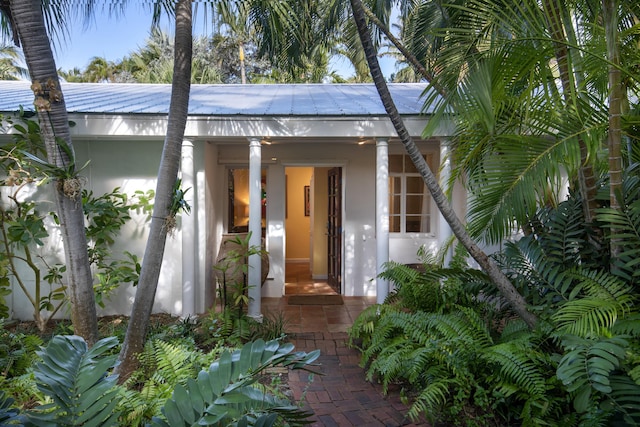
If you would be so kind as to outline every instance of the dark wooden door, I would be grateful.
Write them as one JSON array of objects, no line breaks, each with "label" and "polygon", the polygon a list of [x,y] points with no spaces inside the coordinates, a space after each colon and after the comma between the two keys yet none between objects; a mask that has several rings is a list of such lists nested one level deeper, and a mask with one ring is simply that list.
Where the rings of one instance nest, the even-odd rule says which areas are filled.
[{"label": "dark wooden door", "polygon": [[328,222],[327,226],[328,230],[328,284],[339,294],[341,294],[342,274],[342,197],[341,168],[332,168],[328,174]]}]

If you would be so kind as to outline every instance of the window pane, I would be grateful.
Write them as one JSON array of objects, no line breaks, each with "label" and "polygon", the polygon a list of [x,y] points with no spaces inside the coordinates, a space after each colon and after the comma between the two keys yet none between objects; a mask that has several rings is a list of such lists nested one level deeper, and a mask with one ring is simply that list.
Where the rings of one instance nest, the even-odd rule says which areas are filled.
[{"label": "window pane", "polygon": [[402,173],[403,171],[403,166],[402,164],[404,155],[389,155],[389,172],[392,173]]},{"label": "window pane", "polygon": [[389,208],[390,210],[390,214],[400,214],[401,212],[401,197],[400,195],[397,195],[390,197],[390,204]]},{"label": "window pane", "polygon": [[406,189],[407,194],[420,194],[424,193],[425,187],[422,177],[409,176],[406,178],[407,186],[407,191]]},{"label": "window pane", "polygon": [[397,176],[393,176],[389,177],[389,192],[392,194],[399,194],[401,191],[401,177]]},{"label": "window pane", "polygon": [[[249,214],[249,168],[237,168],[235,169],[229,169],[228,174],[228,232],[245,232],[248,230]],[[261,200],[259,201],[262,207],[262,226],[264,230],[266,223],[266,169],[261,169]]]},{"label": "window pane", "polygon": [[406,218],[406,232],[411,233],[426,233],[430,232],[430,226],[429,217],[427,216],[408,215]]},{"label": "window pane", "polygon": [[406,212],[408,215],[413,214],[417,214],[419,215],[423,213],[423,199],[424,199],[422,195],[408,195],[406,198]]},{"label": "window pane", "polygon": [[391,232],[395,232],[397,233],[401,231],[400,228],[401,221],[399,216],[390,216],[389,219],[389,231]]}]

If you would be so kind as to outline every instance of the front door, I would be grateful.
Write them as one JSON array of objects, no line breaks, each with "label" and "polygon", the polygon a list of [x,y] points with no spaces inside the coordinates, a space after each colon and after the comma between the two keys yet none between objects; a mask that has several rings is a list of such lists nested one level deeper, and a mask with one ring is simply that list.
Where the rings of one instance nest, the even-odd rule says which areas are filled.
[{"label": "front door", "polygon": [[341,294],[342,270],[342,219],[341,215],[342,211],[342,195],[341,168],[337,167],[329,170],[328,175],[328,222],[327,226],[328,242],[328,284],[339,294]]}]

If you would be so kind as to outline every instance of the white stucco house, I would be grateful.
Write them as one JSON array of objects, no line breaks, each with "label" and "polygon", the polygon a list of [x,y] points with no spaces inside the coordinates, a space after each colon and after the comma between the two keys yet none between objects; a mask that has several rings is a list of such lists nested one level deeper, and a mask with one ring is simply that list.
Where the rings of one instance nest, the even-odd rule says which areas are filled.
[{"label": "white stucco house", "polygon": [[[271,264],[264,286],[250,290],[250,315],[261,315],[260,297],[284,297],[286,262],[308,262],[315,278],[326,279],[344,296],[376,296],[382,302],[390,285],[375,278],[386,260],[413,263],[421,245],[436,249],[451,234],[404,151],[378,97],[373,84],[302,84],[298,85],[193,85],[182,155],[181,176],[192,214],[181,216],[177,231],[167,244],[154,310],[185,316],[206,311],[212,304],[216,290],[213,267],[223,233],[251,230],[255,244],[263,235]],[[83,174],[91,191],[98,194],[119,187],[126,193],[154,188],[165,134],[171,85],[129,84],[66,84],[62,86],[71,121],[73,142],[79,165],[91,160]],[[424,84],[389,84],[389,88],[406,125],[428,161],[444,183],[447,129],[443,127],[436,137],[424,141],[420,136],[429,118],[429,109],[422,113]],[[10,114],[22,106],[29,109],[34,99],[27,82],[0,82],[0,114]],[[143,221],[135,221],[124,231],[120,249],[143,255],[146,233]],[[135,292],[133,288],[120,289],[103,314],[128,313]],[[17,287],[12,302],[15,318],[31,318],[29,310],[23,310]],[[460,190],[452,202],[463,216],[466,197]],[[260,276],[260,261],[252,260],[249,282]]]}]

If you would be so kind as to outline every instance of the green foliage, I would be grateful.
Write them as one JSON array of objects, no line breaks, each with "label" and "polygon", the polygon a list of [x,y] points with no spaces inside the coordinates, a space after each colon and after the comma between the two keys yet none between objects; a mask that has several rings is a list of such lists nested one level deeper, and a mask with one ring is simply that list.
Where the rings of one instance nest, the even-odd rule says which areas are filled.
[{"label": "green foliage", "polygon": [[308,369],[308,365],[317,359],[319,351],[308,353],[292,353],[293,348],[292,344],[281,344],[276,341],[258,341],[246,344],[242,349],[233,352],[225,351],[220,358],[206,369],[201,370],[196,379],[188,380],[186,386],[176,385],[172,398],[167,401],[163,409],[164,419],[154,418],[152,426],[227,425],[253,425],[270,426],[281,420],[291,425],[301,425],[309,423],[305,419],[310,415],[285,401],[265,393],[256,384],[260,374],[267,368],[280,365],[294,369]]},{"label": "green foliage", "polygon": [[[42,255],[37,252],[47,243],[50,225],[59,223],[56,215],[51,212],[44,214],[39,211],[44,204],[32,200],[23,193],[47,182],[53,172],[56,178],[72,178],[77,174],[72,163],[66,171],[55,171],[55,167],[48,166],[39,158],[45,155],[38,123],[20,116],[8,121],[18,133],[14,137],[14,142],[3,147],[0,151],[0,166],[4,170],[2,184],[8,187],[7,200],[0,205],[0,231],[2,235],[0,253],[0,317],[8,317],[8,309],[3,297],[10,293],[10,281],[14,281],[26,295],[34,310],[34,316],[40,328],[44,329],[48,321],[63,307],[67,300],[66,287],[63,281],[66,267],[59,264],[49,265],[56,262],[55,255]],[[121,229],[130,218],[130,211],[137,210],[148,212],[153,193],[138,192],[131,199],[117,189],[100,196],[94,196],[92,192],[82,191],[77,187],[87,220],[86,232],[88,239],[90,261],[94,269],[96,300],[102,308],[110,294],[123,284],[128,283],[136,285],[141,267],[139,257],[127,251],[122,259],[114,259],[110,249]],[[69,148],[63,143],[60,150]],[[31,281],[34,285],[27,285]]]},{"label": "green foliage", "polygon": [[[143,352],[139,355],[140,366],[128,380],[120,390],[121,397],[118,409],[123,415],[121,422],[129,426],[140,426],[150,422],[152,417],[160,414],[160,411],[166,400],[170,398],[173,390],[177,384],[186,384],[188,378],[194,378],[201,366],[202,355],[191,346],[184,343],[170,343],[156,339],[152,339],[146,342]],[[207,358],[215,357],[214,353]]]},{"label": "green foliage", "polygon": [[191,208],[187,201],[184,198],[189,189],[182,189],[182,183],[181,179],[177,179],[174,185],[173,192],[172,202],[169,211],[170,211],[170,215],[175,216],[181,211],[186,213],[190,213]]},{"label": "green foliage", "polygon": [[[575,393],[574,404],[576,411],[582,413],[588,411],[593,401],[591,396],[592,392],[598,392],[605,396],[613,391],[610,380],[610,376],[620,365],[625,356],[626,341],[618,337],[593,339],[585,339],[569,335],[563,342],[563,346],[569,351],[563,355],[558,365],[557,375],[570,393]],[[640,385],[638,385],[636,392],[640,391]]]},{"label": "green foliage", "polygon": [[[23,151],[22,154],[41,171],[46,175],[47,180],[52,179],[64,182],[65,181],[77,179],[79,173],[88,166],[89,162],[88,160],[81,168],[76,168],[76,161],[73,151],[69,145],[64,139],[55,137],[56,143],[61,153],[63,153],[69,159],[69,163],[63,167],[56,166],[55,164],[50,163],[28,151]],[[74,192],[72,197],[78,196]],[[64,193],[67,195],[71,196],[71,193]]]},{"label": "green foliage", "polygon": [[12,291],[11,285],[10,281],[8,277],[6,265],[8,261],[4,257],[0,252],[0,319],[5,319],[9,318],[10,313],[10,309],[6,302],[5,297],[10,295]]},{"label": "green foliage", "polygon": [[43,405],[28,413],[29,421],[36,425],[79,426],[101,426],[118,425],[117,421],[119,414],[114,410],[118,402],[118,393],[115,387],[117,377],[105,374],[116,362],[116,355],[104,355],[117,344],[116,338],[108,338],[98,341],[90,350],[80,336],[54,336],[44,350],[37,352],[43,361],[35,365],[34,372],[39,389],[53,400],[52,404]]},{"label": "green foliage", "polygon": [[197,342],[206,349],[219,345],[223,343],[233,346],[239,346],[251,340],[261,339],[265,340],[284,339],[286,335],[287,320],[285,315],[281,312],[265,314],[262,320],[258,321],[247,316],[244,312],[238,315],[237,311],[227,307],[219,312],[212,308],[205,316],[199,317],[197,331]]},{"label": "green foliage", "polygon": [[43,342],[38,336],[19,332],[12,332],[5,328],[3,322],[0,321],[0,366],[2,369],[1,376],[7,379],[19,376],[25,374],[32,364],[36,357],[35,352]]},{"label": "green foliage", "polygon": [[223,258],[218,259],[214,267],[217,273],[219,284],[218,290],[221,307],[231,307],[236,309],[238,320],[242,317],[243,309],[249,302],[248,290],[251,285],[248,283],[249,257],[253,255],[259,255],[263,258],[267,256],[267,252],[259,246],[250,246],[251,232],[248,232],[245,237],[238,235],[230,239],[225,242],[227,246],[233,248],[226,251]]},{"label": "green foliage", "polygon": [[24,416],[20,414],[20,410],[14,407],[13,406],[15,401],[11,398],[6,396],[4,392],[0,390],[0,426],[22,426],[26,420]]},{"label": "green foliage", "polygon": [[251,333],[251,327],[250,325],[253,320],[249,318],[242,312],[239,316],[237,311],[229,308],[225,308],[218,313],[215,309],[211,309],[206,316],[200,318],[200,328],[201,342],[205,347],[214,346],[221,342],[233,346],[240,345],[250,339]]},{"label": "green foliage", "polygon": [[280,311],[270,313],[265,313],[261,321],[255,321],[254,327],[255,331],[252,335],[253,339],[262,339],[266,341],[278,339],[282,339],[287,336],[286,331],[288,324],[288,320],[284,312]]},{"label": "green foliage", "polygon": [[457,425],[580,425],[640,425],[640,315],[637,309],[636,255],[640,245],[637,180],[634,185],[627,183],[626,204],[621,213],[602,208],[598,220],[612,224],[606,242],[619,242],[622,257],[596,256],[602,251],[582,218],[582,206],[575,194],[555,208],[543,208],[530,221],[530,234],[507,244],[495,259],[539,315],[539,327],[532,331],[505,308],[501,299],[492,293],[481,273],[471,271],[458,260],[445,269],[431,259],[417,269],[389,262],[383,276],[394,283],[396,290],[383,305],[373,306],[361,313],[350,331],[351,343],[360,347],[368,378],[381,381],[385,389],[391,384],[402,383],[411,404],[409,414],[415,420],[421,413],[435,421],[451,422]]}]

